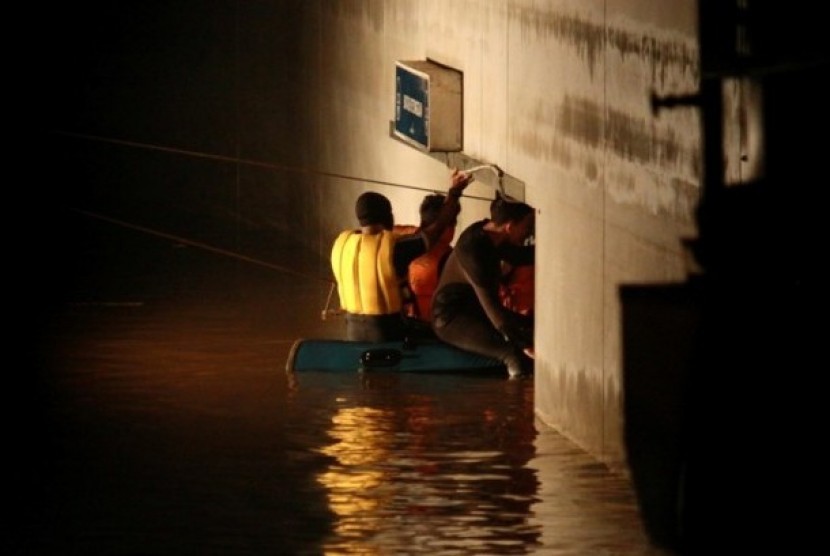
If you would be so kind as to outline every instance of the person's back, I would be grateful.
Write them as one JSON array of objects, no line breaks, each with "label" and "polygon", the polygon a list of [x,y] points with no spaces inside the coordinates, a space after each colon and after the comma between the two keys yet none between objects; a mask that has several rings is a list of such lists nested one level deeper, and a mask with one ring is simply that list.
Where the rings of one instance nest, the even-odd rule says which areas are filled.
[{"label": "person's back", "polygon": [[393,254],[398,235],[388,230],[365,232],[361,230],[349,230],[341,233],[334,243],[331,256],[334,275],[337,282],[341,307],[344,311],[347,322],[347,337],[352,340],[373,341],[384,341],[399,337],[402,333],[402,322],[400,316],[402,302],[399,283],[394,266]]}]

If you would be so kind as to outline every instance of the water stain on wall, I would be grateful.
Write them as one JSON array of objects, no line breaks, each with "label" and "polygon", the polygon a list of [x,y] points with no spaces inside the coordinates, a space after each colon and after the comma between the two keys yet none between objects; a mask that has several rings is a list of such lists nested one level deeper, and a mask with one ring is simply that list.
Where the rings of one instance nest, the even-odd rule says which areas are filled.
[{"label": "water stain on wall", "polygon": [[621,458],[621,454],[610,454],[606,451],[601,431],[584,424],[596,422],[597,413],[602,407],[602,388],[596,386],[602,379],[602,373],[590,372],[584,367],[575,365],[561,364],[550,374],[550,384],[555,384],[551,391],[557,392],[556,403],[562,407],[562,411],[556,415],[545,416],[552,422],[558,423],[557,429],[577,443],[590,452],[609,463]]},{"label": "water stain on wall", "polygon": [[693,208],[699,197],[701,162],[700,145],[677,127],[661,126],[649,115],[639,116],[604,106],[590,99],[569,95],[558,105],[540,104],[527,115],[533,119],[534,125],[524,127],[514,137],[517,146],[536,160],[549,160],[582,176],[587,186],[606,186],[609,194],[619,203],[641,205],[651,213],[669,215],[686,220],[693,217]]},{"label": "water stain on wall", "polygon": [[626,113],[600,104],[589,99],[569,95],[556,107],[539,107],[530,114],[535,123],[532,130],[517,137],[519,143],[527,152],[570,165],[572,157],[561,151],[567,147],[562,139],[566,138],[588,149],[604,150],[613,154],[622,160],[664,169],[668,169],[689,179],[695,180],[700,177],[700,153],[698,144],[689,145],[687,140],[677,129],[669,127],[657,127],[651,118]]},{"label": "water stain on wall", "polygon": [[339,21],[343,19],[359,20],[364,26],[373,30],[374,32],[379,33],[384,29],[386,16],[386,12],[384,8],[385,3],[361,2],[333,2],[327,3],[325,2],[320,4],[322,10],[330,12],[335,20]]},{"label": "water stain on wall", "polygon": [[605,22],[594,22],[561,13],[543,12],[533,8],[511,6],[510,17],[518,22],[523,35],[541,40],[552,39],[570,46],[576,51],[578,56],[585,61],[592,78],[607,52],[617,52],[622,58],[633,57],[640,59],[651,67],[651,79],[662,87],[671,75],[683,73],[696,81],[699,77],[699,54],[695,41],[689,41],[688,37],[668,38],[656,37],[645,32],[608,26]]}]

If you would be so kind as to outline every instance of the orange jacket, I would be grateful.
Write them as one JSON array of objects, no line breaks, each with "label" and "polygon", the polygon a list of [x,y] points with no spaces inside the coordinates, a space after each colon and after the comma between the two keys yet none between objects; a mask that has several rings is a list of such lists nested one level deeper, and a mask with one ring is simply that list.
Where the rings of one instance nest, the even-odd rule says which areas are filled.
[{"label": "orange jacket", "polygon": [[446,258],[452,250],[451,242],[454,235],[454,227],[449,227],[444,233],[438,243],[427,252],[410,263],[408,275],[409,287],[413,297],[413,301],[407,308],[408,316],[427,322],[431,322],[431,308],[432,298],[438,284],[441,269]]},{"label": "orange jacket", "polygon": [[524,315],[533,315],[535,299],[535,274],[533,265],[521,265],[513,268],[507,276],[500,289],[500,297],[505,307],[511,310]]}]

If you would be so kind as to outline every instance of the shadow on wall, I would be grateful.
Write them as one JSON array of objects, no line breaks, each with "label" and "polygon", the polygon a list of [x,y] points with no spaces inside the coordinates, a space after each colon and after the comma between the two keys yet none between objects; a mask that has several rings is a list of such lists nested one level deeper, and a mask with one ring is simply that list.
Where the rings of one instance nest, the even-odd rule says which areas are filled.
[{"label": "shadow on wall", "polygon": [[659,286],[624,286],[620,291],[623,319],[625,410],[625,436],[629,465],[646,527],[656,543],[692,554],[768,548],[775,543],[785,543],[791,553],[805,552],[819,540],[822,527],[804,499],[819,489],[824,475],[811,451],[825,436],[818,426],[821,401],[819,358],[819,285],[825,274],[818,262],[826,249],[820,224],[818,195],[824,181],[827,139],[815,139],[829,130],[826,53],[817,63],[795,64],[756,74],[763,91],[764,178],[728,188],[724,187],[720,130],[719,81],[701,86],[701,111],[707,144],[704,194],[697,212],[699,237],[691,246],[703,272],[684,283]]},{"label": "shadow on wall", "polygon": [[[697,554],[712,546],[761,547],[774,539],[809,546],[811,516],[802,498],[817,488],[823,472],[814,475],[808,449],[820,440],[817,362],[821,342],[812,309],[818,301],[818,273],[806,258],[811,251],[797,248],[817,242],[802,236],[811,233],[797,225],[797,213],[787,216],[780,189],[760,182],[726,192],[706,227],[722,267],[681,284],[660,286],[628,286],[622,288],[626,443],[630,468],[646,526],[656,542]],[[780,232],[770,224],[770,220],[788,222]],[[792,243],[791,249],[776,249],[778,243]],[[803,224],[810,225],[809,211],[805,209]]]}]

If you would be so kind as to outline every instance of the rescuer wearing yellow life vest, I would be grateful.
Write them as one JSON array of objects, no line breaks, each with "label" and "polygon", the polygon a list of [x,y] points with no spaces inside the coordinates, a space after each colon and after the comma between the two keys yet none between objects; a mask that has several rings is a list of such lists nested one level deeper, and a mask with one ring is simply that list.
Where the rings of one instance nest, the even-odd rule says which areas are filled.
[{"label": "rescuer wearing yellow life vest", "polygon": [[390,201],[384,196],[375,192],[364,192],[356,201],[355,212],[361,228],[342,232],[335,241],[331,253],[332,270],[337,284],[341,307],[345,314],[347,339],[354,341],[381,342],[405,339],[407,331],[404,321],[401,283],[406,281],[409,264],[437,243],[447,227],[454,223],[460,207],[459,198],[473,178],[469,175],[454,169],[451,178],[451,186],[435,221],[428,226],[420,227],[415,233],[399,234],[394,232],[394,219]]}]

